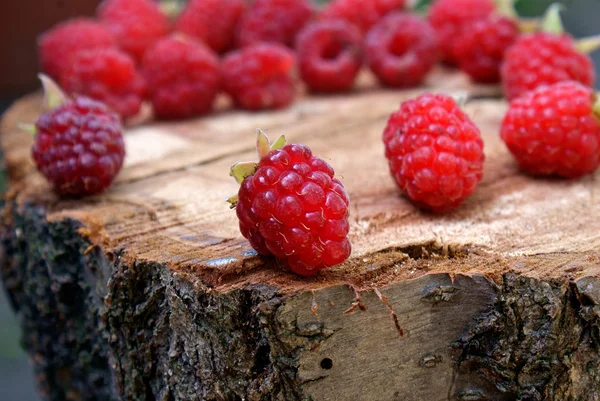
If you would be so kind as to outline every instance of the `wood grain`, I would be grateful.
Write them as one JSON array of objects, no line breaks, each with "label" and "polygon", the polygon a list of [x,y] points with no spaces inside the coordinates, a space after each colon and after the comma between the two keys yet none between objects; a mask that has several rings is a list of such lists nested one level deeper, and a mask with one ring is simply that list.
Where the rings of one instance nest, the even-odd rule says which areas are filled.
[{"label": "wood grain", "polygon": [[[31,138],[17,129],[18,121],[32,122],[41,111],[39,94],[17,102],[2,120],[0,142],[8,178],[3,241],[6,256],[1,272],[26,331],[29,352],[41,358],[35,365],[49,399],[63,399],[69,390],[80,399],[246,400],[533,400],[600,399],[600,376],[589,369],[600,364],[597,335],[600,297],[600,186],[597,173],[574,181],[534,178],[521,173],[499,138],[499,128],[507,103],[497,97],[499,88],[471,86],[461,74],[438,69],[423,88],[405,91],[379,90],[369,75],[363,75],[356,91],[346,96],[303,96],[288,110],[250,114],[231,110],[223,98],[214,116],[174,123],[161,123],[142,118],[126,130],[127,160],[114,186],[104,194],[84,200],[59,200],[32,164],[29,154]],[[329,160],[351,195],[351,260],[307,280],[282,271],[275,261],[257,256],[238,232],[236,218],[224,200],[237,190],[227,171],[234,161],[255,159],[254,140],[256,127],[311,147],[313,152]],[[388,116],[401,102],[426,90],[453,93],[466,90],[472,97],[464,108],[482,130],[486,156],[484,181],[467,203],[451,214],[440,216],[420,212],[401,196],[388,173],[380,137]],[[51,341],[62,353],[48,351],[46,327],[60,327]],[[83,352],[103,363],[89,365]],[[84,328],[76,333],[72,321],[83,322]],[[86,300],[84,308],[76,308],[78,298]],[[60,379],[68,370],[71,383]],[[80,297],[64,298],[72,290]]]}]

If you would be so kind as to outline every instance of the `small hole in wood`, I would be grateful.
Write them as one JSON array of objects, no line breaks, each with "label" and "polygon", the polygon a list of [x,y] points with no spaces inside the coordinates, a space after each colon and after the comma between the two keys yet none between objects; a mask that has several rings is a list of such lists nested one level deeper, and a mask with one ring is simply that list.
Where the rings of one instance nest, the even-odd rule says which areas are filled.
[{"label": "small hole in wood", "polygon": [[327,370],[331,369],[333,366],[333,361],[329,358],[324,358],[320,363],[321,368]]}]

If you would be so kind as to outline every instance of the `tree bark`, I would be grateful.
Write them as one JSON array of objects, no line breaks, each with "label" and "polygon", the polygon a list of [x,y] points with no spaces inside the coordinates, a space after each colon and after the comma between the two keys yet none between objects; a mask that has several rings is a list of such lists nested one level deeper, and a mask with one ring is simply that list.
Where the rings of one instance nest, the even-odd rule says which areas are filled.
[{"label": "tree bark", "polygon": [[[419,93],[364,90],[345,98],[304,98],[289,111],[252,115],[228,112],[201,120],[175,124],[147,123],[127,130],[128,162],[116,185],[104,195],[80,201],[58,199],[34,169],[27,153],[32,140],[16,130],[16,121],[30,121],[40,112],[37,95],[21,100],[5,115],[0,131],[8,182],[2,219],[2,280],[24,332],[24,343],[34,365],[41,393],[48,400],[209,400],[388,401],[410,400],[600,400],[599,347],[600,290],[600,231],[597,175],[573,182],[534,179],[520,174],[496,135],[506,105],[500,100],[473,100],[466,108],[482,129],[487,148],[486,178],[471,201],[447,217],[422,214],[399,196],[386,170],[378,140],[388,114],[396,108],[399,100]],[[253,130],[257,124],[310,145],[316,153],[330,157],[345,181],[353,203],[352,222],[353,257],[347,263],[308,280],[283,272],[275,261],[258,257],[236,231],[235,218],[221,202],[236,186],[225,176],[231,160],[251,158]],[[433,83],[462,82],[457,76],[437,73]]]}]

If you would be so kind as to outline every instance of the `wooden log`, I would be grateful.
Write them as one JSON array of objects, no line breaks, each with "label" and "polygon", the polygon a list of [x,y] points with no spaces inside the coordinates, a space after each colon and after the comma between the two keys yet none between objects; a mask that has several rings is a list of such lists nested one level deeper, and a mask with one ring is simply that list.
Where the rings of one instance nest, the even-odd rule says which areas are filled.
[{"label": "wooden log", "polygon": [[[316,401],[491,400],[600,400],[600,280],[600,187],[597,174],[574,181],[532,178],[520,172],[498,137],[505,101],[487,98],[496,91],[468,86],[475,98],[465,108],[480,127],[486,144],[485,178],[476,193],[459,210],[441,217],[420,212],[400,195],[388,173],[380,137],[387,118],[400,102],[424,90],[388,91],[375,89],[367,76],[357,92],[347,96],[304,97],[289,110],[251,114],[226,110],[226,103],[215,116],[170,124],[145,122],[127,129],[127,164],[113,187],[105,194],[83,200],[60,200],[36,171],[29,157],[31,138],[17,129],[17,121],[32,122],[40,112],[40,95],[32,95],[16,103],[2,119],[0,142],[8,181],[2,220],[2,279],[24,331],[24,342],[36,371],[41,392],[46,400],[312,400]],[[352,257],[344,264],[306,280],[282,271],[275,261],[257,256],[238,232],[235,217],[223,200],[237,190],[227,173],[233,161],[255,158],[252,148],[256,127],[308,144],[316,154],[329,158],[346,185],[352,201],[351,220]],[[466,86],[463,76],[438,71],[431,77],[430,90],[453,91]]]}]

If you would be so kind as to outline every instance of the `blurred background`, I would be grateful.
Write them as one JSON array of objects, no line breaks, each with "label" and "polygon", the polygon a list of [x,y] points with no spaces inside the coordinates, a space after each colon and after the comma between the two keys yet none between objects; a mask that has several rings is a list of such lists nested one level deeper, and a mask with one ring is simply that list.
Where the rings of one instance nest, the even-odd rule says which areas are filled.
[{"label": "blurred background", "polygon": [[[0,52],[2,59],[0,66],[0,114],[17,98],[38,88],[37,74],[38,66],[35,43],[38,35],[60,21],[79,16],[92,16],[100,0],[1,0],[0,5]],[[34,379],[28,363],[26,354],[20,346],[20,331],[4,293],[0,289],[0,401],[40,401],[35,390]],[[600,0],[564,0],[567,9],[563,12],[563,21],[567,30],[576,37],[587,36],[600,33],[600,26],[597,21],[597,17],[600,13]],[[522,16],[539,16],[552,0],[517,0],[516,7]],[[593,54],[597,67],[597,76],[600,76],[600,51]],[[426,7],[431,0],[417,0],[418,7]],[[320,3],[324,3],[328,0],[315,0]]]}]

